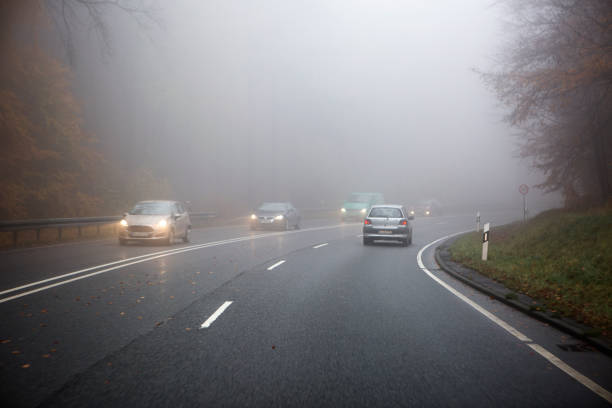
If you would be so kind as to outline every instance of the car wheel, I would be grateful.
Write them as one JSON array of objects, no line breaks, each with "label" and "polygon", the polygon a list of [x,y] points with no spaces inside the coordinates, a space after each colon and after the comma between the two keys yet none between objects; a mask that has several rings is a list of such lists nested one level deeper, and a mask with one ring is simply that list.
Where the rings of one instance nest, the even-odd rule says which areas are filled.
[{"label": "car wheel", "polygon": [[367,238],[364,237],[363,240],[363,245],[367,245],[366,246],[371,244],[371,240]]},{"label": "car wheel", "polygon": [[299,221],[294,225],[294,229],[297,230],[301,229],[300,228],[299,223]]},{"label": "car wheel", "polygon": [[182,239],[184,243],[188,243],[190,240],[189,234],[190,234],[191,227],[188,227],[186,230],[185,234]]},{"label": "car wheel", "polygon": [[174,230],[170,229],[168,233],[168,235],[165,241],[165,244],[168,245],[172,245],[174,242]]},{"label": "car wheel", "polygon": [[408,239],[404,239],[406,240],[403,240],[401,244],[403,247],[407,247],[408,245],[408,241],[409,243]]},{"label": "car wheel", "polygon": [[123,246],[127,244],[127,240],[122,238],[119,238],[118,241],[120,246]]}]

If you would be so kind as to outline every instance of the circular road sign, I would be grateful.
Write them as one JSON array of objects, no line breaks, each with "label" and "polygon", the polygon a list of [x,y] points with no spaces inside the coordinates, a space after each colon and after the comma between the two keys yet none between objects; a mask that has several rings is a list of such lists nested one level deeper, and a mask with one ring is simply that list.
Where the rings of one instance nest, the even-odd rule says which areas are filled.
[{"label": "circular road sign", "polygon": [[519,192],[523,195],[526,195],[528,193],[529,189],[529,187],[525,184],[521,184],[519,188]]}]

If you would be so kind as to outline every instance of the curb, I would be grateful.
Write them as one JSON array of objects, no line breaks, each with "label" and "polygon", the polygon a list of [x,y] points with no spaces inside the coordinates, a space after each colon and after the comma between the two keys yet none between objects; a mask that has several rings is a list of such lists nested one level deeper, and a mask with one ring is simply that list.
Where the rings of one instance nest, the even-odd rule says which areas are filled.
[{"label": "curb", "polygon": [[[552,317],[543,311],[532,310],[529,305],[518,301],[506,298],[506,294],[515,292],[506,288],[504,292],[487,287],[473,280],[468,278],[456,270],[453,266],[454,262],[444,258],[448,255],[448,250],[449,244],[463,235],[459,235],[443,243],[435,248],[435,259],[441,269],[456,279],[481,292],[525,314],[548,324],[558,329],[590,344],[603,353],[612,357],[612,345],[601,339],[588,336],[585,332],[591,328],[565,318],[563,319]],[[486,278],[477,271],[473,270],[461,265],[461,267],[469,270],[471,274]]]}]

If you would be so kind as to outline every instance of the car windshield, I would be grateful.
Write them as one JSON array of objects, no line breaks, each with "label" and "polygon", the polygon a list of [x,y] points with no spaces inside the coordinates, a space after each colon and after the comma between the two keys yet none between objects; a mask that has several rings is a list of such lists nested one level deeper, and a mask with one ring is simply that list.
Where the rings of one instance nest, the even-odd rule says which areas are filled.
[{"label": "car windshield", "polygon": [[168,202],[140,202],[135,205],[133,209],[128,213],[131,215],[160,215],[171,214],[172,210],[172,205]]},{"label": "car windshield", "polygon": [[397,218],[402,218],[403,216],[401,210],[397,208],[384,207],[380,207],[378,208],[373,208],[370,213],[369,217],[376,217]]},{"label": "car windshield", "polygon": [[352,193],[349,197],[347,201],[348,202],[353,202],[366,203],[370,202],[370,195],[366,194]]},{"label": "car windshield", "polygon": [[285,211],[287,207],[288,206],[284,203],[263,203],[259,208],[258,210],[263,211]]}]

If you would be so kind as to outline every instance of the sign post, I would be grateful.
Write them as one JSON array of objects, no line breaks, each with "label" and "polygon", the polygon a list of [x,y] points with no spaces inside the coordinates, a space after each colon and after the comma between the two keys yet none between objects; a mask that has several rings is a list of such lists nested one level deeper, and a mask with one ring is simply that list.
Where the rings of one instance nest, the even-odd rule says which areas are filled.
[{"label": "sign post", "polygon": [[482,252],[482,259],[483,261],[487,261],[488,253],[488,247],[489,235],[490,223],[485,223],[484,225],[482,239],[483,243]]},{"label": "sign post", "polygon": [[480,213],[481,212],[477,211],[476,218],[476,231],[478,232],[480,229]]},{"label": "sign post", "polygon": [[523,198],[523,219],[524,223],[526,219],[526,211],[527,213],[526,206],[526,196],[529,190],[529,188],[527,185],[523,184],[519,186],[519,192],[522,194]]}]

